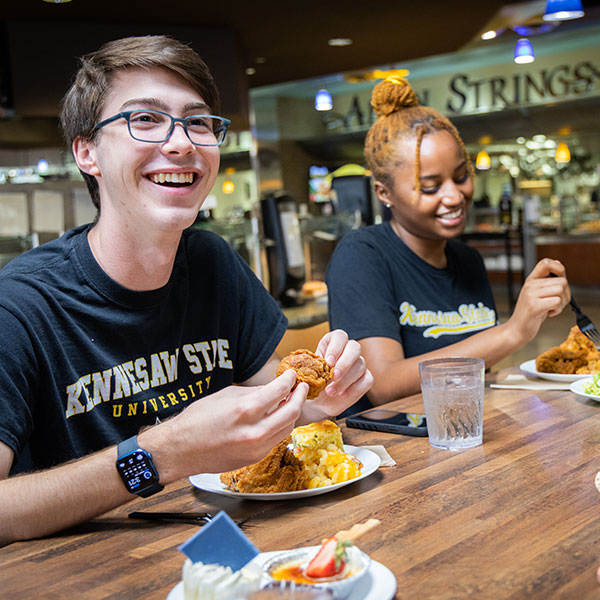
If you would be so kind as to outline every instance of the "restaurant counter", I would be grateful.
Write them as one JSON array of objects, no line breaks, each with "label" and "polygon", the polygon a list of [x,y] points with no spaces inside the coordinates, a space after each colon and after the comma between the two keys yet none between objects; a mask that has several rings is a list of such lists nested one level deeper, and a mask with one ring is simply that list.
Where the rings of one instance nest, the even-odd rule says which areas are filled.
[{"label": "restaurant counter", "polygon": [[600,245],[600,233],[572,232],[568,234],[549,234],[536,236],[534,240],[537,260],[548,257],[558,260],[566,266],[567,276],[571,285],[600,285]]},{"label": "restaurant counter", "polygon": [[[324,494],[292,500],[254,501],[200,491],[185,479],[167,486],[163,492],[147,499],[139,499],[81,525],[45,538],[15,543],[0,549],[0,596],[8,598],[75,598],[164,599],[180,580],[184,555],[176,548],[198,530],[196,525],[135,521],[126,516],[133,510],[226,512],[234,519],[247,519],[245,533],[262,552],[319,544],[324,537],[373,517],[382,523],[360,538],[357,546],[394,573],[398,588],[395,598],[478,599],[597,599],[600,595],[596,572],[600,562],[600,495],[593,482],[600,467],[600,404],[566,391],[534,391],[485,388],[483,446],[456,452],[432,448],[426,439],[342,427],[345,442],[356,446],[383,445],[398,464],[380,468],[366,478]],[[410,412],[423,412],[420,394],[391,403],[390,407]],[[381,593],[375,600],[388,600],[391,596]]]}]

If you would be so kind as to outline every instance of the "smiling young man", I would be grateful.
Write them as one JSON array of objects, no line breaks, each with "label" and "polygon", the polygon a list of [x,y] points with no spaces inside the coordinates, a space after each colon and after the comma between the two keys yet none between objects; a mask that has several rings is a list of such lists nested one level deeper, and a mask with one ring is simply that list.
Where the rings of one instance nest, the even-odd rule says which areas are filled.
[{"label": "smiling young man", "polygon": [[[219,166],[219,148],[229,121],[219,115],[218,93],[206,65],[189,47],[163,35],[115,40],[85,58],[64,100],[61,117],[63,129],[98,210],[96,222],[67,232],[59,239],[20,256],[0,272],[0,406],[0,543],[47,534],[96,515],[138,496],[146,497],[161,490],[166,483],[200,472],[221,472],[258,461],[299,423],[337,415],[367,391],[373,381],[357,345],[342,331],[331,331],[319,343],[318,350],[334,368],[333,381],[317,399],[307,401],[307,385],[297,383],[293,370],[275,377],[278,360],[274,352],[288,322],[248,266],[218,235],[190,228],[215,180]],[[29,450],[34,471],[15,476],[24,449]]]},{"label": "smiling young man", "polygon": [[378,118],[367,134],[364,153],[373,175],[375,193],[391,212],[390,221],[351,232],[337,245],[326,274],[329,296],[329,317],[331,326],[345,329],[352,339],[358,340],[375,381],[367,399],[372,404],[380,404],[420,391],[418,363],[431,358],[457,356],[484,358],[489,367],[533,339],[545,318],[559,314],[570,298],[564,266],[558,261],[543,258],[525,280],[513,313],[507,321],[498,325],[494,300],[482,259],[476,250],[456,240],[465,229],[474,190],[470,160],[458,132],[447,118],[434,109],[421,105],[406,79],[391,77],[375,86],[371,102]]}]

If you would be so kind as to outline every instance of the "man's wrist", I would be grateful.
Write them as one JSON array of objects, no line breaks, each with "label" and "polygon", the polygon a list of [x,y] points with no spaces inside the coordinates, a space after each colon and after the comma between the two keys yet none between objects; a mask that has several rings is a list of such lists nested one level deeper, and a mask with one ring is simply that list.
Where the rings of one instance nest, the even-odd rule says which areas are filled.
[{"label": "man's wrist", "polygon": [[183,438],[183,433],[174,431],[174,424],[177,418],[168,421],[143,430],[138,435],[138,441],[142,447],[148,449],[152,454],[153,459],[160,476],[161,483],[165,485],[193,473],[188,473],[185,467],[185,444],[180,448],[180,442]]},{"label": "man's wrist", "polygon": [[130,493],[138,495],[142,497],[148,497],[162,490],[164,486],[160,482],[160,478],[151,453],[139,444],[137,435],[120,442],[117,448],[117,455],[116,468],[126,488]]}]

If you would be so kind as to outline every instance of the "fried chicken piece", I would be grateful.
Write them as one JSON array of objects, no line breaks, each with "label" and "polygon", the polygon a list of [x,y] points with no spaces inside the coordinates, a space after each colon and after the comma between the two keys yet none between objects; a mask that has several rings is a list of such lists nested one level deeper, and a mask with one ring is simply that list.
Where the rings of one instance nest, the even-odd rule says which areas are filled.
[{"label": "fried chicken piece", "polygon": [[301,349],[291,352],[289,355],[282,359],[277,369],[277,376],[290,368],[294,369],[297,374],[297,382],[306,382],[309,386],[308,399],[314,399],[323,391],[331,379],[332,375],[331,369],[324,359],[318,355],[306,349]]},{"label": "fried chicken piece", "polygon": [[574,374],[580,368],[587,364],[583,352],[574,352],[565,350],[559,346],[556,346],[539,355],[536,359],[536,368],[538,372],[545,373]]},{"label": "fried chicken piece", "polygon": [[582,352],[586,354],[598,354],[594,343],[581,332],[578,326],[573,326],[571,329],[567,338],[560,346],[562,349],[574,352]]},{"label": "fried chicken piece", "polygon": [[576,374],[594,374],[600,370],[600,356],[596,359],[592,359],[588,361],[586,365],[577,369]]},{"label": "fried chicken piece", "polygon": [[537,371],[547,373],[572,374],[584,374],[596,372],[597,368],[600,364],[600,354],[591,340],[590,340],[581,332],[577,326],[573,326],[570,331],[567,339],[558,346],[551,348],[536,358],[536,367]]},{"label": "fried chicken piece", "polygon": [[222,473],[219,478],[230,490],[243,493],[272,493],[294,491],[305,489],[305,482],[306,476],[303,463],[298,459],[288,447],[291,442],[291,437],[289,436],[271,450],[266,457],[257,463],[230,472]]}]

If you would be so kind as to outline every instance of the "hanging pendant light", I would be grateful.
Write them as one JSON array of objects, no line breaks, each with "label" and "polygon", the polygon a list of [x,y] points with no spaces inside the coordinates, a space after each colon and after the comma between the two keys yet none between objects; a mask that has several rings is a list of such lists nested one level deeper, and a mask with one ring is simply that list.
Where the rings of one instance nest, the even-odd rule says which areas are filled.
[{"label": "hanging pendant light", "polygon": [[229,177],[222,183],[222,190],[224,194],[232,194],[235,190],[235,185],[230,176],[235,173],[235,168],[230,167],[225,169],[225,174]]},{"label": "hanging pendant light", "polygon": [[571,157],[569,148],[565,142],[560,142],[556,149],[555,156],[555,160],[557,164],[565,164],[570,162]]},{"label": "hanging pendant light", "polygon": [[584,16],[584,13],[581,0],[547,0],[545,12],[543,16],[543,20],[548,21],[561,21],[579,18]]},{"label": "hanging pendant light", "polygon": [[475,165],[477,169],[482,170],[486,170],[490,169],[491,163],[490,156],[485,150],[481,150],[477,155]]},{"label": "hanging pendant light", "polygon": [[534,53],[533,48],[531,44],[527,38],[520,38],[517,42],[515,47],[514,58],[514,62],[518,64],[523,64],[530,63],[534,61]]},{"label": "hanging pendant light", "polygon": [[325,89],[320,89],[317,93],[315,97],[315,109],[318,111],[326,111],[331,110],[333,106],[331,94]]}]

